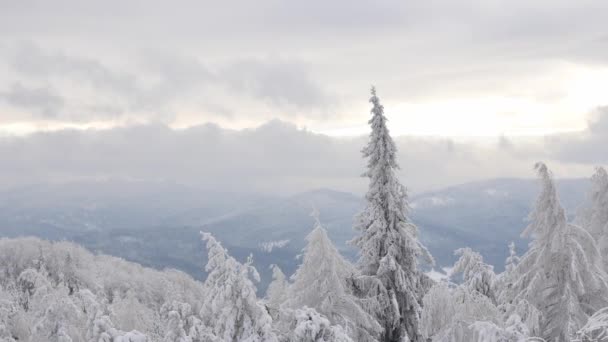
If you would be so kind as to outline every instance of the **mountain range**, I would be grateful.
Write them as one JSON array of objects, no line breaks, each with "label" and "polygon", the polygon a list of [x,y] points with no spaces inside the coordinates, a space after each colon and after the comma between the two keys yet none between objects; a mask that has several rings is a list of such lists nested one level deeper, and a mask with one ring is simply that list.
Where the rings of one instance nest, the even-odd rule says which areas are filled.
[{"label": "mountain range", "polygon": [[[204,231],[213,233],[237,259],[243,260],[253,253],[256,266],[262,275],[261,290],[265,288],[271,277],[269,265],[276,263],[288,274],[292,274],[299,262],[297,258],[306,242],[305,238],[312,228],[313,220],[310,214],[314,208],[319,211],[321,220],[338,249],[351,260],[356,260],[356,250],[347,243],[357,233],[352,229],[354,216],[363,208],[364,198],[353,194],[325,189],[316,190],[285,197],[254,194],[212,192],[168,182],[104,180],[58,184],[42,184],[8,190],[0,193],[0,236],[11,237],[32,235],[51,240],[69,240],[80,244],[93,251],[121,257],[147,266],[180,269],[200,279],[205,276],[203,268],[207,256],[199,232]],[[525,220],[539,189],[534,179],[492,179],[410,196],[411,218],[419,228],[421,239],[436,259],[436,268],[448,266],[455,262],[454,250],[461,247],[470,247],[480,252],[497,271],[501,271],[508,251],[507,244],[514,241],[520,254],[525,252],[528,241],[519,237],[526,224]],[[572,219],[584,199],[589,184],[587,179],[562,179],[557,182],[562,203]]]}]

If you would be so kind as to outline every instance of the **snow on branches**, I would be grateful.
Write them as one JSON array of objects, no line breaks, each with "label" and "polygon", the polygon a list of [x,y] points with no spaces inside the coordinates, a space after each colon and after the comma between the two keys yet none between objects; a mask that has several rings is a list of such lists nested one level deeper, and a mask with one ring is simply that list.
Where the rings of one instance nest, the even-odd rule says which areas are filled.
[{"label": "snow on branches", "polygon": [[418,258],[423,257],[432,260],[427,250],[419,241],[417,228],[407,216],[408,207],[406,189],[397,179],[396,171],[399,167],[396,160],[396,147],[387,127],[384,109],[376,93],[376,89],[372,87],[370,100],[372,117],[369,121],[371,128],[368,145],[363,149],[363,155],[367,160],[367,169],[363,176],[369,178],[369,188],[366,194],[366,208],[358,215],[355,227],[360,233],[351,243],[360,249],[358,265],[363,276],[375,277],[384,288],[379,291],[375,289],[376,294],[369,294],[370,288],[358,289],[369,298],[379,297],[377,307],[384,311],[378,317],[384,329],[381,341],[399,341],[406,338],[414,342],[423,341],[419,329],[422,296],[426,290],[424,276],[418,269]]},{"label": "snow on branches", "polygon": [[267,342],[278,341],[272,329],[272,319],[264,307],[258,301],[255,287],[250,277],[259,282],[259,275],[252,265],[252,257],[248,259],[247,263],[241,264],[228,254],[218,241],[210,234],[202,232],[202,239],[207,242],[208,256],[208,262],[205,268],[209,275],[204,283],[205,295],[202,301],[200,316],[204,324],[210,328],[213,334],[226,341]]}]

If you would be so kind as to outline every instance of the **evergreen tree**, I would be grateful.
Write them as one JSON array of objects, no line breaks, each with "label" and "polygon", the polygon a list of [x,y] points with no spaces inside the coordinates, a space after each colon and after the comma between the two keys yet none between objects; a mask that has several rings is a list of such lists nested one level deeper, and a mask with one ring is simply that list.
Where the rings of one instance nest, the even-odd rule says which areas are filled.
[{"label": "evergreen tree", "polygon": [[365,209],[358,216],[355,228],[361,234],[351,242],[360,249],[358,265],[363,275],[378,279],[377,283],[370,281],[365,288],[360,288],[363,283],[357,284],[358,290],[365,295],[377,297],[378,317],[384,329],[382,341],[402,341],[408,339],[414,342],[422,341],[419,325],[422,298],[429,282],[418,269],[418,258],[424,254],[431,260],[430,255],[417,239],[417,227],[409,220],[406,189],[399,182],[395,173],[398,168],[396,157],[396,146],[389,134],[383,108],[375,90],[372,86],[370,102],[372,103],[370,125],[372,130],[368,144],[363,150],[363,155],[368,161],[364,176],[369,178],[369,188],[365,197],[367,202]]},{"label": "evergreen tree", "polygon": [[269,285],[267,289],[266,302],[270,313],[273,318],[274,319],[278,317],[278,313],[280,312],[282,304],[287,300],[288,296],[289,283],[288,283],[285,275],[279,267],[278,265],[274,264],[270,266],[272,270],[273,276],[273,280]]},{"label": "evergreen tree", "polygon": [[205,327],[199,319],[193,313],[191,306],[187,303],[175,302],[165,304],[161,309],[162,316],[166,325],[164,329],[165,332],[163,342],[219,342],[220,340],[211,333],[208,327]]},{"label": "evergreen tree", "polygon": [[596,312],[593,316],[589,318],[588,322],[577,332],[575,342],[608,342],[608,306]]},{"label": "evergreen tree", "polygon": [[509,256],[505,261],[505,271],[506,273],[510,273],[520,261],[520,257],[518,256],[516,251],[514,242],[513,241],[508,245],[509,249]]},{"label": "evergreen tree", "polygon": [[288,333],[285,337],[285,342],[354,342],[343,330],[341,326],[331,325],[330,321],[325,317],[312,308],[304,307],[293,312],[293,319]]},{"label": "evergreen tree", "polygon": [[355,341],[376,341],[380,333],[381,327],[373,317],[361,307],[359,300],[352,294],[349,280],[356,272],[355,268],[346,260],[342,257],[330,240],[325,229],[322,227],[317,214],[313,213],[316,222],[313,230],[306,238],[308,243],[304,250],[303,261],[293,277],[293,283],[289,289],[289,299],[286,304],[290,309],[296,309],[306,306],[314,309],[329,319],[332,325],[341,325]]},{"label": "evergreen tree", "polygon": [[493,266],[484,263],[482,255],[469,248],[461,248],[455,251],[455,255],[460,255],[459,259],[455,264],[451,272],[451,275],[462,273],[463,279],[463,285],[471,291],[477,292],[489,298],[494,303],[496,303],[496,299],[494,293],[494,288],[496,276],[493,270]]},{"label": "evergreen tree", "polygon": [[592,236],[598,245],[598,248],[603,259],[603,268],[608,273],[608,174],[604,168],[598,167],[591,179],[592,184],[587,205],[582,211],[577,220]]},{"label": "evergreen tree", "polygon": [[231,257],[216,239],[208,233],[203,233],[202,238],[207,241],[208,259],[206,270],[209,274],[204,284],[205,294],[200,312],[200,316],[204,324],[210,328],[213,334],[224,341],[271,342],[277,340],[271,328],[272,319],[263,306],[259,304],[256,295],[256,290],[250,276],[259,282],[259,275],[252,265],[251,256],[246,264],[241,264]]},{"label": "evergreen tree", "polygon": [[530,215],[530,223],[522,235],[533,239],[529,250],[521,259],[513,271],[515,279],[511,287],[506,289],[502,302],[513,303],[527,301],[533,304],[542,314],[540,330],[542,337],[550,341],[560,342],[569,341],[572,336],[587,320],[588,316],[606,304],[607,286],[604,273],[600,267],[600,257],[596,246],[590,234],[582,228],[567,223],[566,215],[558,199],[555,186],[549,171],[543,163],[537,163],[535,167],[541,180],[542,190]]}]

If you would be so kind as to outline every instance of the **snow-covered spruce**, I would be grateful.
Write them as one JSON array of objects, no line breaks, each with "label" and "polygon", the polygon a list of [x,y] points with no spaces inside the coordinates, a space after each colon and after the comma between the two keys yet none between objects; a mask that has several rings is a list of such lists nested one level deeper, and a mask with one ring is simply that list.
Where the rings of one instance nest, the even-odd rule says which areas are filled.
[{"label": "snow-covered spruce", "polygon": [[498,283],[491,266],[484,263],[480,254],[467,247],[456,251],[460,257],[453,268],[451,275],[462,273],[462,282],[458,285],[445,281],[435,284],[428,292],[423,299],[422,322],[422,331],[424,336],[430,338],[434,341],[453,342],[526,341],[530,335],[528,320],[538,317],[533,315],[538,311],[526,312],[527,307],[521,306],[516,307],[500,305],[496,303],[494,292]]},{"label": "snow-covered spruce", "polygon": [[344,331],[341,326],[331,325],[330,321],[325,317],[312,308],[304,307],[296,310],[288,310],[288,314],[290,318],[290,323],[286,332],[281,339],[282,342],[354,342]]},{"label": "snow-covered spruce", "polygon": [[449,286],[444,281],[432,287],[423,300],[422,328],[423,334],[434,341],[455,342],[521,341],[527,340],[529,333],[526,325],[516,313],[505,314],[486,296],[464,285],[455,285]]},{"label": "snow-covered spruce", "polygon": [[520,258],[517,254],[515,247],[515,243],[513,241],[508,245],[509,251],[509,256],[506,258],[505,263],[505,271],[508,273],[512,271],[519,262]]},{"label": "snow-covered spruce", "polygon": [[396,157],[396,146],[389,134],[383,107],[373,87],[370,100],[372,104],[370,124],[372,130],[368,144],[363,150],[363,154],[367,161],[367,170],[363,175],[369,178],[369,188],[365,197],[367,202],[364,210],[358,215],[355,227],[361,234],[351,242],[360,249],[358,265],[363,277],[355,282],[357,294],[376,304],[367,305],[377,316],[384,330],[381,341],[389,342],[407,340],[418,342],[423,340],[419,327],[422,297],[432,282],[418,269],[418,257],[425,256],[430,260],[430,255],[418,240],[416,227],[407,216],[408,207],[406,189],[399,182],[395,173],[398,168]]},{"label": "snow-covered spruce", "polygon": [[315,227],[306,239],[308,243],[304,250],[302,263],[292,278],[293,282],[289,288],[288,300],[284,304],[285,308],[298,309],[306,306],[314,309],[329,319],[332,325],[340,325],[353,340],[363,342],[370,341],[376,341],[380,334],[381,328],[373,316],[372,316],[361,307],[361,301],[352,294],[351,280],[357,273],[357,269],[342,257],[333,244],[319,221],[318,214],[312,213],[315,220]]},{"label": "snow-covered spruce", "polygon": [[577,217],[577,223],[581,224],[592,236],[598,245],[598,248],[603,259],[603,267],[605,272],[608,272],[608,174],[604,168],[598,167],[595,173],[591,178],[591,189],[588,196],[588,201]]},{"label": "snow-covered spruce", "polygon": [[201,319],[204,325],[210,328],[213,334],[223,341],[266,342],[278,341],[272,329],[272,319],[264,306],[259,303],[256,294],[256,289],[250,277],[259,282],[259,274],[253,266],[251,256],[246,264],[241,264],[232,257],[228,253],[214,237],[208,233],[202,233],[202,238],[207,242],[208,256],[208,262],[205,269],[209,273],[204,285],[205,295],[203,299],[200,314]]},{"label": "snow-covered spruce", "polygon": [[269,285],[266,292],[266,304],[267,308],[273,319],[278,319],[283,305],[288,298],[289,284],[285,275],[279,267],[279,266],[274,264],[269,267],[272,269],[272,281]]},{"label": "snow-covered spruce", "polygon": [[522,302],[530,302],[542,315],[540,333],[546,340],[558,342],[570,341],[571,337],[586,323],[588,317],[601,308],[607,305],[608,288],[605,274],[601,268],[599,251],[591,235],[585,230],[567,222],[565,212],[559,202],[554,183],[546,164],[537,163],[535,167],[541,180],[542,190],[529,217],[530,223],[521,235],[533,238],[529,249],[511,272],[512,282],[504,288],[500,298],[501,302],[517,306]]},{"label": "snow-covered spruce", "polygon": [[590,317],[588,321],[577,333],[575,338],[572,342],[608,342],[608,307],[600,310]]},{"label": "snow-covered spruce", "polygon": [[462,273],[463,283],[470,291],[475,291],[489,298],[494,303],[496,303],[494,289],[496,276],[493,270],[493,266],[487,264],[483,262],[483,257],[478,253],[469,248],[461,248],[455,251],[455,255],[460,255],[459,259],[455,264],[451,271],[451,276]]}]

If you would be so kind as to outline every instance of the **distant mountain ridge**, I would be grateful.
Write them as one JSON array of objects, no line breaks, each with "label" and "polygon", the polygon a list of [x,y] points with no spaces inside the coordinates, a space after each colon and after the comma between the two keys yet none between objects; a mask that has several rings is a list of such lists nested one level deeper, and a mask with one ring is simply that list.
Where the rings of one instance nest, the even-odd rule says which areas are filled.
[{"label": "distant mountain ridge", "polygon": [[[292,273],[299,262],[297,258],[314,223],[310,215],[313,206],[320,211],[321,220],[338,249],[349,258],[354,259],[357,251],[346,243],[357,233],[352,228],[354,216],[364,207],[363,199],[353,194],[325,189],[314,190],[287,197],[211,192],[168,182],[101,181],[27,187],[0,193],[0,236],[12,237],[30,235],[52,240],[68,240],[76,242],[90,249],[158,268],[170,267],[183,270],[198,278],[204,277],[202,269],[206,256],[198,234],[200,230],[212,232],[241,261],[252,253],[263,279],[262,289],[270,277],[269,264],[276,263],[288,274]],[[468,246],[481,252],[489,263],[502,270],[508,242],[514,240],[521,255],[527,247],[527,242],[518,236],[526,225],[525,219],[538,191],[536,180],[520,179],[494,179],[460,185],[412,196],[410,200],[412,220],[419,226],[421,238],[441,266],[451,265],[454,260],[453,251],[457,248]],[[571,218],[583,202],[588,185],[587,179],[564,179],[557,182],[562,202]]]}]

